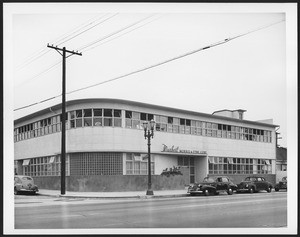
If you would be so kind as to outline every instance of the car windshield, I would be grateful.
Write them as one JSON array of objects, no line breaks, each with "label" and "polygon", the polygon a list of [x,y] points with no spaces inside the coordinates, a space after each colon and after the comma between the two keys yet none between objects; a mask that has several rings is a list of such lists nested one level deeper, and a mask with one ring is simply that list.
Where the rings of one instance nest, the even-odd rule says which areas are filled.
[{"label": "car windshield", "polygon": [[256,181],[256,178],[254,177],[248,177],[244,180],[247,181]]},{"label": "car windshield", "polygon": [[207,178],[204,178],[203,182],[214,182],[214,179],[210,177],[205,177]]},{"label": "car windshield", "polygon": [[32,180],[32,178],[30,177],[22,177],[22,180]]}]

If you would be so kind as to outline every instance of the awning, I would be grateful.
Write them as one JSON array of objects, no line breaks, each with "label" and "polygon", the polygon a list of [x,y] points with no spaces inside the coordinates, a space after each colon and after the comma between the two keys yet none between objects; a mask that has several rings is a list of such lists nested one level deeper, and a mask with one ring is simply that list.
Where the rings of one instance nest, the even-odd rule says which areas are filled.
[{"label": "awning", "polygon": [[270,165],[270,161],[269,160],[265,160],[265,164],[268,165]]},{"label": "awning", "polygon": [[23,160],[23,166],[28,166],[30,162],[30,159],[26,159],[28,160]]},{"label": "awning", "polygon": [[51,156],[49,163],[54,163],[55,159],[55,156]]},{"label": "awning", "polygon": [[228,163],[231,164],[235,164],[233,162],[233,158],[227,158]]},{"label": "awning", "polygon": [[134,154],[134,160],[137,161],[141,161],[141,156],[139,155]]},{"label": "awning", "polygon": [[210,164],[214,164],[214,157],[209,157],[208,161]]}]

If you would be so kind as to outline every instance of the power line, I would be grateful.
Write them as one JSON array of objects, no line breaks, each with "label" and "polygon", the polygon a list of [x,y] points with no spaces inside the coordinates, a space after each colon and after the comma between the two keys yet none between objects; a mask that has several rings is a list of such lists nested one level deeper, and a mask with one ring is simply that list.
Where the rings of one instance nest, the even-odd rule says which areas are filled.
[{"label": "power line", "polygon": [[[80,35],[93,28],[99,25],[100,24],[101,24],[117,15],[118,14],[120,13],[117,13],[113,15],[114,16],[109,17],[106,19],[100,22],[95,25],[94,25],[87,29],[79,33],[74,36],[73,36],[70,38],[58,44],[60,45]],[[79,49],[80,51],[82,50],[80,49]]]},{"label": "power line", "polygon": [[78,89],[69,92],[66,94],[69,94],[83,90],[97,86],[103,84],[117,80],[134,74],[153,68],[157,67],[162,65],[176,60],[182,58],[196,53],[200,51],[214,47],[219,45],[224,44],[230,41],[246,35],[262,29],[264,29],[278,23],[283,22],[281,21],[279,22],[273,23],[267,26],[262,27],[236,36],[235,37],[227,38],[223,40],[209,45],[192,51],[186,53],[172,58],[156,64],[128,73],[118,77],[101,82],[88,86]]},{"label": "power line", "polygon": [[[153,16],[155,14],[152,14],[152,15],[136,22],[115,32],[103,37],[103,38],[96,40],[97,42],[101,42],[101,41],[106,39],[127,29]],[[18,86],[20,86],[29,81],[39,77],[40,76],[48,72],[56,66],[58,66],[60,62],[58,62],[52,65],[48,68],[32,77],[25,81],[21,84]],[[153,21],[153,20],[149,22],[148,22],[145,24],[135,28],[130,31],[126,32],[125,33],[103,43],[103,44],[108,42],[121,36],[128,33],[145,25]],[[97,47],[101,45],[101,44],[97,46],[84,50],[81,52],[85,52]],[[82,46],[79,50],[81,51],[82,48],[85,48],[83,47]],[[49,48],[48,51],[51,51]],[[114,17],[116,15],[115,13]],[[89,43],[89,44],[93,45],[90,43]],[[87,48],[89,47],[87,46],[86,46]]]},{"label": "power line", "polygon": [[78,49],[81,51],[82,51],[82,50],[91,46],[105,39],[110,37],[123,31],[135,25],[136,25],[141,22],[144,21],[149,18],[153,16],[155,14],[152,14],[152,15],[140,20],[125,27],[112,33],[108,35],[98,39],[83,46]]},{"label": "power line", "polygon": [[[269,27],[282,22],[286,20],[281,20],[281,21],[270,24],[266,26],[261,27],[236,36],[227,38],[223,40],[195,50],[186,53],[172,58],[156,64],[128,73],[108,80],[104,81],[88,86],[77,89],[66,93],[66,94],[70,94],[87,89],[100,85],[114,81],[118,80],[125,77],[153,68],[157,67],[164,64],[171,62],[176,60],[196,53],[219,45],[224,44],[230,41],[241,37],[252,33]],[[33,104],[19,108],[14,110],[15,111],[35,105],[50,100],[62,95],[58,95],[58,96],[53,97]]]},{"label": "power line", "polygon": [[[104,14],[106,15],[99,17],[98,15],[94,21],[94,19],[95,17],[89,20],[88,23],[84,23],[84,25],[82,26],[77,27],[64,35],[63,35],[55,40],[54,39],[54,44],[59,45],[60,45],[71,40],[72,39],[80,35],[106,21],[107,19],[98,23],[95,25],[87,29],[82,32],[78,33],[77,35],[73,36],[72,35],[90,25],[96,22],[106,16],[108,14]],[[35,61],[40,58],[47,53],[51,51],[50,49],[45,49],[43,46],[43,49],[38,51],[35,53],[24,62],[16,68],[19,70],[23,68],[29,64]],[[114,17],[116,15],[115,13]]]},{"label": "power line", "polygon": [[109,42],[122,36],[129,33],[142,27],[160,18],[161,17],[163,16],[159,16],[158,18],[154,19],[152,19],[152,20],[145,23],[139,26],[128,31],[123,33],[124,34],[119,34],[119,35],[110,39],[109,39],[106,41],[93,47],[89,48],[83,51],[86,52],[102,45]]}]

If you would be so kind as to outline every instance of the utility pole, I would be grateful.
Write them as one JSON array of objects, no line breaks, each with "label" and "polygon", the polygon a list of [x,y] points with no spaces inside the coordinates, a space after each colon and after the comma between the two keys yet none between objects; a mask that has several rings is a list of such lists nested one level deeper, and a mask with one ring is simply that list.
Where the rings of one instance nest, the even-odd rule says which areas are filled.
[{"label": "utility pole", "polygon": [[[61,142],[61,195],[65,194],[65,183],[66,159],[66,131],[65,127],[66,113],[66,58],[71,56],[75,54],[78,55],[82,56],[82,54],[77,51],[72,51],[66,50],[66,47],[60,48],[48,44],[47,47],[54,49],[60,54],[62,55],[63,59],[62,64],[62,116],[61,120],[62,124],[61,133],[62,133]],[[66,57],[66,53],[70,53],[71,54]]]}]

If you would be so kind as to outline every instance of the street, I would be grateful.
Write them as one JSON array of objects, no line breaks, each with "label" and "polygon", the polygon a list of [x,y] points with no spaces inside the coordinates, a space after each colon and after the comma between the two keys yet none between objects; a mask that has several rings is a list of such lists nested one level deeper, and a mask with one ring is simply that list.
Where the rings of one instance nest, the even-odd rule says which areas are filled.
[{"label": "street", "polygon": [[72,199],[49,197],[42,196],[22,195],[15,196],[15,229],[50,229],[73,228],[217,228],[254,227],[258,228],[277,227],[287,227],[287,192],[262,192],[253,194],[234,194],[230,196],[226,194],[222,194],[215,196],[192,196],[173,198],[128,199],[116,200],[90,199]]}]

